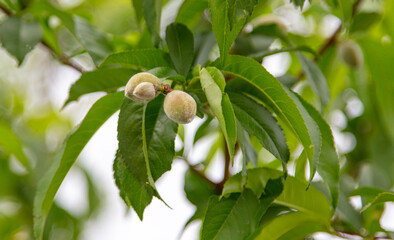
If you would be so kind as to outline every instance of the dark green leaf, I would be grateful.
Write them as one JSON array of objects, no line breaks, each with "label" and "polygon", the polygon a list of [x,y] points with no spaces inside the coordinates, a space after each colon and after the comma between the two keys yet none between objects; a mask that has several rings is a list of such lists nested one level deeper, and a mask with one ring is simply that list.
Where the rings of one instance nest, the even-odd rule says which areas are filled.
[{"label": "dark green leaf", "polygon": [[211,123],[214,117],[208,116],[207,116],[206,120],[200,125],[196,132],[194,137],[193,144],[194,144],[200,139],[209,133],[213,130],[210,126],[214,125],[212,124]]},{"label": "dark green leaf", "polygon": [[0,41],[2,45],[11,55],[15,56],[20,65],[21,64],[26,54],[30,52],[40,41],[42,33],[39,23],[35,21],[28,21],[23,18],[15,17],[8,17],[0,26]]},{"label": "dark green leaf", "polygon": [[202,178],[191,170],[187,170],[185,173],[184,185],[184,189],[187,199],[198,208],[204,209],[207,206],[210,196],[215,194],[216,192],[215,186],[210,182]]},{"label": "dark green leaf", "polygon": [[193,34],[185,25],[178,23],[172,23],[167,27],[166,32],[166,40],[169,50],[171,58],[178,72],[179,73],[186,77],[188,73],[192,63],[194,54],[194,41]]},{"label": "dark green leaf", "polygon": [[237,118],[248,133],[257,137],[264,148],[271,152],[271,153],[285,164],[288,162],[290,154],[286,142],[284,135],[279,125],[269,111],[262,105],[246,95],[234,92],[228,92],[231,101]]},{"label": "dark green leaf", "polygon": [[209,104],[213,112],[218,120],[223,133],[226,139],[230,157],[233,161],[234,151],[236,139],[236,122],[234,112],[231,103],[227,94],[224,90],[226,84],[223,76],[221,72],[216,68],[212,67],[204,68],[200,71],[200,77],[201,85],[206,95]]},{"label": "dark green leaf", "polygon": [[142,50],[135,50],[124,52],[114,53],[108,56],[103,62],[100,66],[101,67],[109,65],[118,65],[140,69],[147,70],[158,67],[166,67],[173,68],[173,67],[169,54],[161,50],[155,49],[144,49]]},{"label": "dark green leaf", "polygon": [[154,181],[158,179],[162,174],[170,169],[175,152],[174,149],[174,142],[178,125],[166,116],[162,107],[164,99],[164,95],[160,95],[147,104],[135,102],[125,97],[119,116],[118,129],[119,151],[131,174],[147,187],[151,187],[155,191]]},{"label": "dark green leaf", "polygon": [[254,97],[263,102],[266,107],[277,114],[277,115],[295,134],[301,142],[304,147],[309,159],[313,159],[313,145],[306,126],[301,114],[294,102],[286,92],[280,82],[270,74],[257,62],[249,58],[238,56],[228,56],[226,63],[221,70],[239,78],[234,79],[227,83],[227,87],[229,91],[242,92],[246,93]]},{"label": "dark green leaf", "polygon": [[296,7],[300,7],[302,10],[305,0],[291,0],[291,1]]},{"label": "dark green leaf", "polygon": [[144,14],[143,1],[145,0],[132,0],[132,2],[136,18],[136,19],[139,24]]},{"label": "dark green leaf", "polygon": [[158,47],[161,40],[160,36],[160,32],[161,14],[162,0],[144,0],[143,2],[144,14],[146,25],[149,32],[151,33],[152,37],[152,41],[155,46]]},{"label": "dark green leaf", "polygon": [[75,33],[77,37],[81,43],[87,51],[92,58],[97,67],[112,51],[112,46],[111,46],[107,36],[103,33],[94,28],[88,21],[82,18],[74,16],[73,20],[74,20]]},{"label": "dark green leaf", "polygon": [[238,34],[243,27],[246,21],[246,17],[242,18],[237,22],[235,24],[230,31],[230,24],[228,20],[229,9],[228,0],[209,0],[209,5],[212,28],[215,35],[216,40],[218,44],[221,58],[220,63],[223,64],[225,60],[229,50],[232,44],[236,38]]},{"label": "dark green leaf", "polygon": [[131,173],[128,168],[123,157],[118,152],[113,165],[114,174],[115,182],[120,191],[120,195],[128,207],[132,206],[135,211],[138,215],[141,220],[143,219],[143,214],[144,210],[149,204],[152,200],[154,194],[153,189],[148,186],[144,184]]},{"label": "dark green leaf", "polygon": [[105,68],[103,69],[99,69],[91,72],[87,72],[83,73],[81,77],[71,86],[68,98],[64,105],[76,100],[81,96],[88,93],[97,92],[101,91],[104,92],[112,92],[116,91],[119,87],[125,86],[130,77],[139,72],[131,69],[123,68]]},{"label": "dark green leaf", "polygon": [[68,136],[65,140],[63,145],[56,156],[51,167],[42,179],[38,187],[34,203],[34,235],[36,239],[42,239],[42,235],[46,218],[52,205],[55,195],[66,175],[89,140],[105,121],[115,113],[119,109],[124,96],[123,92],[116,93],[107,95],[98,100],[91,108],[81,123]]},{"label": "dark green leaf", "polygon": [[30,165],[29,161],[25,155],[23,151],[23,146],[21,141],[17,135],[15,134],[10,125],[0,119],[0,149],[6,152],[6,153],[14,155],[19,161],[26,169],[30,169]]},{"label": "dark green leaf", "polygon": [[218,199],[220,198],[216,196],[211,197],[203,224],[202,229],[202,233],[201,240],[207,240],[244,239],[253,232],[258,226],[262,213],[263,207],[258,199],[251,190],[246,189],[240,194],[234,194],[227,198]]},{"label": "dark green leaf", "polygon": [[251,144],[249,135],[244,129],[239,121],[237,121],[237,132],[238,142],[243,154],[243,170],[246,171],[246,167],[248,163],[248,162],[252,162],[253,166],[257,168],[257,152],[255,148]]},{"label": "dark green leaf", "polygon": [[330,101],[330,93],[326,78],[325,77],[316,63],[310,59],[306,57],[301,53],[297,53],[297,56],[307,77],[309,83],[315,93],[320,99],[322,106],[326,106]]}]

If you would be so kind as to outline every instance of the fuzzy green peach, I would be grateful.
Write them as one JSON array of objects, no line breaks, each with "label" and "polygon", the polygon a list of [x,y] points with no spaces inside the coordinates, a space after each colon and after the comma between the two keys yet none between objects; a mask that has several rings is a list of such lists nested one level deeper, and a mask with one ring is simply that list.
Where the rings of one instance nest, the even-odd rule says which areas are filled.
[{"label": "fuzzy green peach", "polygon": [[350,67],[354,69],[357,69],[361,67],[363,63],[363,56],[362,51],[358,44],[353,41],[349,40],[345,42],[342,42],[339,46],[339,54],[345,63]]},{"label": "fuzzy green peach", "polygon": [[178,90],[174,90],[167,94],[164,101],[164,110],[167,116],[172,120],[176,122],[181,124],[185,124],[189,123],[193,120],[196,115],[197,104],[193,98],[188,94],[182,91]]},{"label": "fuzzy green peach", "polygon": [[[141,98],[135,95],[134,94],[135,90],[139,84],[146,82],[146,83],[150,83],[156,88],[154,89],[159,89],[161,84],[160,79],[155,76],[152,74],[146,72],[142,72],[134,75],[130,78],[126,86],[125,91],[125,96],[135,101],[144,103],[148,102],[158,95],[161,92],[157,91],[156,90],[155,95],[153,98],[147,99]],[[146,85],[142,85],[145,86],[141,88],[145,89],[150,89]],[[144,95],[145,96],[142,92],[138,92],[140,96]]]}]

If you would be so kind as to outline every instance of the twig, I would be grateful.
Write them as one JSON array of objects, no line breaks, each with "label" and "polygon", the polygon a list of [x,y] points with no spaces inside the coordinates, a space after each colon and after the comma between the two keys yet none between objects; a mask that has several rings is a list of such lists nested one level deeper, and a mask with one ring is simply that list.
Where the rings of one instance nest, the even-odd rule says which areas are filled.
[{"label": "twig", "polygon": [[229,178],[230,176],[230,170],[231,158],[230,156],[228,147],[226,142],[224,142],[224,146],[225,162],[223,178],[222,180],[218,185],[221,191],[222,191],[225,183]]},{"label": "twig", "polygon": [[[84,72],[83,68],[75,64],[70,61],[69,57],[66,56],[62,54],[63,55],[60,55],[56,54],[54,50],[48,44],[42,40],[39,42],[46,47],[50,53],[54,56],[62,63],[69,66],[82,73],[83,72]],[[7,16],[11,16],[12,14],[13,13],[4,7],[5,6],[0,5],[0,8]]]}]

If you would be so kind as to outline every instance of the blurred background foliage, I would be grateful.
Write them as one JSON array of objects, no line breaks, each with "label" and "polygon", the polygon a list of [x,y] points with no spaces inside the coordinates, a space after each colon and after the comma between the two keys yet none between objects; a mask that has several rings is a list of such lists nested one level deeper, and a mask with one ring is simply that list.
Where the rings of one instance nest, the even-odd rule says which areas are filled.
[{"label": "blurred background foliage", "polygon": [[[260,0],[253,13],[248,24],[235,41],[229,52],[254,57],[262,62],[283,84],[290,86],[318,108],[331,127],[336,141],[341,167],[340,199],[334,221],[337,231],[373,235],[377,232],[387,232],[380,226],[380,219],[384,210],[384,204],[377,204],[360,213],[359,209],[350,203],[350,199],[360,195],[363,203],[370,202],[378,191],[394,191],[394,14],[394,2],[389,0],[315,0],[305,4],[302,10],[287,1]],[[138,0],[54,0],[50,1],[28,0],[0,0],[0,39],[2,43],[0,66],[0,239],[30,239],[32,235],[32,206],[37,183],[48,167],[67,133],[71,130],[75,122],[70,114],[60,111],[62,103],[53,93],[55,87],[70,86],[50,79],[51,71],[60,71],[62,64],[82,72],[94,69],[110,53],[124,50],[154,47],[141,15],[133,10],[132,3],[138,4]],[[168,24],[175,19],[191,28],[195,38],[195,49],[199,52],[196,62],[203,64],[218,58],[219,51],[212,33],[207,10],[207,1],[174,1],[163,1],[161,36]],[[92,218],[100,207],[100,192],[90,176],[89,171],[77,166],[85,176],[88,184],[89,210],[78,215],[73,215],[55,203],[51,211],[45,231],[45,239],[77,239],[87,219]],[[253,22],[266,15],[279,19],[288,32],[288,37],[295,46],[304,46],[306,56],[316,61],[329,85],[331,99],[323,109],[301,70],[297,55],[293,50],[273,55],[273,50],[289,48],[288,43],[281,40],[280,33],[272,31],[275,20],[264,24],[268,29],[253,28]],[[202,162],[205,171],[216,155],[224,151],[223,137],[213,131],[218,129],[217,123],[208,118],[196,135],[195,142],[210,138],[213,142]],[[258,151],[259,166],[281,168],[281,163],[261,147],[257,140],[251,137],[252,143]],[[300,158],[300,149],[298,141],[284,129],[293,160]],[[347,43],[361,53],[353,64],[342,55]],[[14,34],[24,47],[20,48],[7,41],[7,34]],[[187,194],[187,181],[196,181],[192,173],[187,171],[185,190]],[[15,26],[24,26],[15,33]],[[11,23],[9,15],[15,16]],[[271,68],[272,64],[280,67]]]}]

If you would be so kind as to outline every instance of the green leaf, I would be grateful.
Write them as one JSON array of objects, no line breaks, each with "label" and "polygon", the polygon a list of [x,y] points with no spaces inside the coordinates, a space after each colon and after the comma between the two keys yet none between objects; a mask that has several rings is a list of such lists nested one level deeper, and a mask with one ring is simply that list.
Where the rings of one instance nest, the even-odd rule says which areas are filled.
[{"label": "green leaf", "polygon": [[[338,198],[339,172],[339,160],[336,153],[334,141],[330,127],[315,108],[304,100],[302,97],[295,93],[288,90],[288,94],[292,97],[300,110],[306,122],[313,143],[315,147],[313,162],[311,170],[311,176],[313,176],[317,170],[320,175],[323,179],[327,186],[331,197],[331,203],[334,210],[337,206]],[[310,177],[311,182],[312,177]]]},{"label": "green leaf", "polygon": [[260,198],[261,194],[270,195],[270,194],[266,192],[267,185],[269,181],[274,181],[274,180],[282,177],[283,173],[279,171],[267,168],[255,168],[251,169],[248,169],[246,176],[245,176],[240,173],[238,173],[227,180],[225,184],[222,192],[222,196],[227,196],[233,193],[237,193],[242,192],[245,187],[252,190],[256,196]]},{"label": "green leaf", "polygon": [[367,31],[370,27],[378,22],[382,17],[380,13],[376,12],[361,12],[357,14],[354,17],[350,26],[350,30],[348,31],[352,32],[363,31],[363,32]]},{"label": "green leaf", "polygon": [[209,201],[210,196],[216,194],[217,191],[212,183],[207,181],[207,180],[202,178],[191,170],[187,170],[185,173],[184,184],[184,189],[187,199],[194,205],[198,208],[204,209],[208,204],[208,199]]},{"label": "green leaf", "polygon": [[3,47],[12,55],[18,60],[19,64],[21,64],[27,53],[28,53],[39,43],[42,36],[42,32],[39,23],[35,21],[27,21],[26,19],[12,16],[6,19],[0,26],[0,41]]},{"label": "green leaf", "polygon": [[136,50],[128,51],[124,52],[114,53],[110,55],[104,60],[100,66],[101,67],[109,65],[115,65],[129,67],[143,70],[147,70],[158,67],[165,67],[174,68],[171,61],[169,54],[161,50],[155,49],[140,49]]},{"label": "green leaf", "polygon": [[81,96],[88,93],[97,92],[112,92],[116,91],[119,87],[125,86],[130,77],[138,72],[138,71],[126,68],[105,68],[103,69],[99,69],[94,71],[88,72],[83,73],[79,79],[72,85],[69,92],[69,96],[67,100],[64,105],[77,100]]},{"label": "green leaf", "polygon": [[179,73],[186,77],[192,64],[193,59],[194,55],[194,41],[193,34],[185,25],[178,23],[172,23],[167,27],[166,32],[166,40],[169,50],[171,58],[178,72]]},{"label": "green leaf", "polygon": [[275,203],[292,208],[307,214],[315,218],[320,220],[322,224],[329,225],[331,217],[330,205],[324,194],[319,191],[313,186],[309,186],[309,189],[307,183],[302,182],[294,177],[288,176],[286,179],[283,192],[278,198],[274,200]]},{"label": "green leaf", "polygon": [[[221,69],[224,72],[238,77],[228,82],[226,87],[229,91],[244,92],[256,98],[277,115],[295,134],[301,142],[307,154],[309,159],[313,159],[313,155],[314,151],[311,139],[304,121],[295,103],[286,92],[280,82],[270,74],[256,61],[246,57],[238,56],[228,56],[227,61]],[[213,64],[217,65],[217,61]]]},{"label": "green leaf", "polygon": [[212,26],[212,29],[215,35],[216,40],[218,44],[221,58],[220,63],[222,64],[224,63],[229,50],[232,44],[243,27],[246,21],[246,17],[244,17],[234,24],[230,31],[230,25],[228,17],[229,11],[229,0],[209,0],[209,8]]},{"label": "green leaf", "polygon": [[203,222],[201,238],[203,240],[245,239],[249,235],[257,228],[261,217],[263,208],[258,198],[254,195],[252,191],[246,189],[240,194],[234,194],[227,198],[218,199],[220,198],[216,196],[211,197],[205,218]]},{"label": "green leaf", "polygon": [[113,166],[115,182],[120,191],[120,195],[122,199],[123,199],[127,206],[132,206],[135,211],[141,220],[143,219],[143,214],[144,210],[149,204],[152,200],[154,193],[152,189],[148,186],[144,184],[131,173],[127,167],[124,159],[118,151],[116,158],[115,158]]},{"label": "green leaf", "polygon": [[151,187],[155,191],[154,181],[158,179],[162,174],[170,169],[175,152],[174,149],[174,142],[178,125],[166,116],[162,107],[164,99],[164,95],[160,95],[147,104],[135,102],[125,97],[119,116],[118,129],[119,151],[132,175],[147,187]]},{"label": "green leaf", "polygon": [[144,0],[132,0],[132,2],[135,14],[136,19],[139,24],[144,14],[143,1]]},{"label": "green leaf", "polygon": [[258,0],[227,0],[228,4],[228,19],[231,31],[238,21],[242,21],[245,18],[249,17],[252,13],[255,6],[258,2]]},{"label": "green leaf", "polygon": [[264,148],[271,152],[274,156],[281,160],[285,164],[288,162],[290,154],[287,146],[285,137],[279,125],[269,111],[262,105],[253,99],[241,93],[228,92],[231,101],[238,121],[242,124],[243,127],[249,134],[257,137]]},{"label": "green leaf", "polygon": [[394,192],[381,192],[383,193],[379,193],[374,199],[374,200],[363,207],[360,212],[364,212],[365,211],[374,205],[381,203],[388,202],[394,202]]},{"label": "green leaf", "polygon": [[74,16],[73,18],[74,22],[75,32],[76,36],[92,58],[97,67],[112,51],[112,46],[111,46],[107,36],[103,33],[94,28],[88,21],[82,18]]},{"label": "green leaf", "polygon": [[239,121],[237,121],[237,132],[238,142],[242,150],[243,158],[243,170],[246,171],[246,167],[249,162],[252,162],[253,166],[257,167],[258,162],[257,157],[257,152],[255,148],[251,144],[249,135],[244,129]]},{"label": "green leaf", "polygon": [[194,27],[195,25],[198,21],[200,17],[203,13],[206,8],[208,8],[208,0],[184,0],[182,4],[178,11],[178,13],[176,17],[175,22],[182,23],[189,27],[190,28]]},{"label": "green leaf", "polygon": [[36,239],[42,239],[42,236],[46,218],[52,205],[55,195],[61,184],[71,167],[77,159],[82,150],[94,134],[106,120],[114,114],[119,109],[125,94],[121,92],[107,95],[98,100],[91,108],[81,123],[66,138],[62,147],[58,152],[50,168],[42,179],[38,187],[34,203],[34,235]]},{"label": "green leaf", "polygon": [[158,47],[161,40],[160,36],[160,32],[161,14],[162,0],[143,0],[143,4],[144,14],[146,25],[149,32],[151,33],[152,37],[152,41],[156,48],[157,47]]},{"label": "green leaf", "polygon": [[302,10],[305,0],[291,0],[291,1],[296,7],[300,7]]},{"label": "green leaf", "polygon": [[[283,238],[285,234],[290,232],[290,231],[303,226],[306,228],[306,235],[300,236],[295,239],[300,239],[311,233],[316,232],[314,231],[324,230],[324,227],[313,217],[305,213],[301,212],[292,212],[280,215],[273,219],[273,220],[263,227],[259,235],[254,239],[259,240],[263,240],[268,239],[272,240],[281,239],[294,239],[293,236],[289,236],[289,238]],[[308,231],[308,228],[311,228],[311,231]],[[314,227],[317,225],[318,227]]]},{"label": "green leaf", "polygon": [[314,56],[318,56],[318,55],[314,50],[307,46],[297,46],[293,47],[278,49],[269,49],[258,52],[255,52],[247,56],[255,59],[259,62],[261,62],[262,61],[264,57],[272,55],[279,53],[285,52],[302,51],[310,53],[314,55]]},{"label": "green leaf", "polygon": [[11,126],[5,122],[0,119],[0,149],[1,149],[7,153],[10,154],[14,155],[24,167],[28,170],[30,169],[30,165],[29,161],[25,155],[23,151],[23,146],[21,141],[17,135],[14,132]]},{"label": "green leaf", "polygon": [[297,56],[306,75],[309,83],[311,87],[315,93],[320,99],[322,106],[326,106],[330,101],[330,93],[326,78],[325,77],[321,71],[318,65],[312,60],[306,57],[301,53],[297,52]]},{"label": "green leaf", "polygon": [[221,128],[226,140],[230,156],[233,162],[234,155],[234,151],[236,139],[236,122],[234,112],[230,101],[228,95],[224,92],[225,84],[226,86],[225,80],[221,72],[217,68],[211,67],[203,68],[200,72],[200,79],[202,88],[206,95],[209,104],[213,112],[217,118],[219,122]]},{"label": "green leaf", "polygon": [[357,195],[364,197],[368,196],[369,197],[375,197],[379,194],[384,192],[384,190],[378,188],[368,187],[361,187],[356,189],[348,195],[348,197],[355,196],[359,196]]}]

